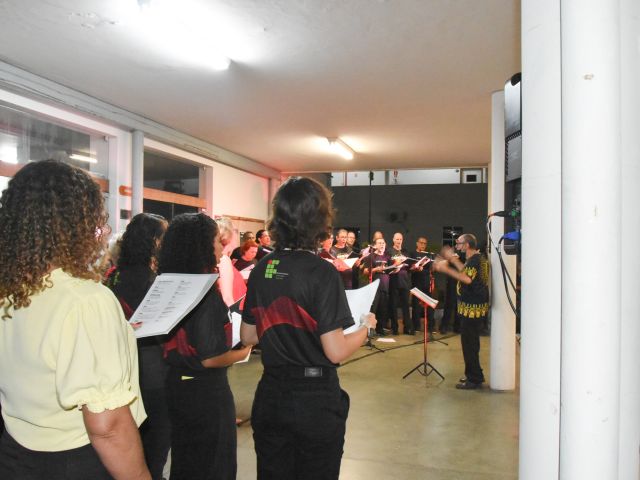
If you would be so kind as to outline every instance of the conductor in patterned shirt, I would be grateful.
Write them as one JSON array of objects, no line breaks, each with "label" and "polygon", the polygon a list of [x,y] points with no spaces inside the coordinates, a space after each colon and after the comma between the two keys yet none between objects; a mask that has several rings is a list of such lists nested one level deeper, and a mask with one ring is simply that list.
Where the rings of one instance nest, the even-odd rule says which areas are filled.
[{"label": "conductor in patterned shirt", "polygon": [[463,234],[456,241],[456,250],[466,254],[466,263],[463,264],[451,248],[445,245],[441,252],[441,258],[436,261],[433,267],[435,271],[442,272],[457,280],[457,313],[460,320],[461,342],[465,365],[465,375],[455,387],[464,390],[481,388],[485,380],[479,359],[480,342],[479,337],[487,316],[489,308],[488,278],[489,279],[488,261],[479,254],[476,237],[471,234]]}]

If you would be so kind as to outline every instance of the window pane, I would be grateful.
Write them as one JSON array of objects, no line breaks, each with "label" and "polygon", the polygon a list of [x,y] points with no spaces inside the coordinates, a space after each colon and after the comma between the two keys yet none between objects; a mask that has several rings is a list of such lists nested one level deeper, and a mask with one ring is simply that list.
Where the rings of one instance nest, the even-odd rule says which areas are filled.
[{"label": "window pane", "polygon": [[162,216],[169,221],[175,216],[182,213],[199,213],[199,208],[171,203],[145,199],[143,202],[143,211],[146,213],[154,213]]},{"label": "window pane", "polygon": [[48,159],[56,159],[76,166],[91,172],[96,176],[103,178],[108,178],[108,141],[102,136],[73,129],[5,104],[0,104],[0,161],[15,164],[25,164],[31,161],[38,161]]},{"label": "window pane", "polygon": [[157,152],[145,151],[144,156],[144,187],[196,197],[199,197],[199,167],[191,164],[179,161],[172,157],[161,154]]}]

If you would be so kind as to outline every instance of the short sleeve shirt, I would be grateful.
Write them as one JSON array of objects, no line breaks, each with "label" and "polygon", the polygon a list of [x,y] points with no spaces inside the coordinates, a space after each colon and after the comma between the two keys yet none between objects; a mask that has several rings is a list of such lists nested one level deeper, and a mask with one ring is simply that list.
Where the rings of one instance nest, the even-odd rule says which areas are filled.
[{"label": "short sleeve shirt", "polygon": [[461,282],[457,282],[458,309],[458,314],[464,317],[472,319],[486,317],[489,308],[488,301],[489,297],[488,288],[489,276],[488,265],[488,261],[479,254],[475,254],[468,259],[464,265],[463,272],[471,278],[472,282],[468,285]]},{"label": "short sleeve shirt", "polygon": [[[371,263],[372,268],[383,266],[390,266],[392,262],[389,253],[385,251],[382,255],[374,253],[365,259],[364,264],[368,269]],[[380,284],[378,288],[380,291],[387,292],[389,291],[389,274],[386,272],[374,272],[372,279],[374,280],[378,279],[380,280]]]},{"label": "short sleeve shirt", "polygon": [[201,301],[180,323],[177,329],[166,343],[165,348],[167,362],[173,366],[191,369],[197,371],[201,371],[206,369],[201,362],[206,359],[215,357],[225,353],[230,349],[230,339],[228,334],[231,327],[228,316],[228,310],[215,284]]},{"label": "short sleeve shirt", "polygon": [[63,451],[87,445],[89,440],[80,408],[84,406],[91,412],[97,413],[128,405],[136,423],[140,425],[146,416],[140,399],[136,342],[132,327],[126,321],[119,303],[113,293],[105,286],[90,280],[78,279],[57,268],[49,275],[52,286],[32,296],[29,307],[9,311],[12,318],[0,321],[0,386],[2,413],[8,433],[22,446],[36,451]]},{"label": "short sleeve shirt", "polygon": [[325,356],[319,336],[334,330],[346,328],[354,324],[340,277],[334,266],[311,252],[303,251],[276,250],[256,266],[249,279],[247,297],[243,314],[243,321],[256,327],[262,350],[262,361],[266,367],[289,366],[336,366]]},{"label": "short sleeve shirt", "polygon": [[[406,289],[410,288],[410,280],[408,271],[407,267],[403,267],[399,272],[390,274],[391,281],[390,288],[399,288]],[[393,263],[398,259],[402,257],[408,257],[408,252],[404,249],[398,250],[394,248],[390,248],[391,259]]]},{"label": "short sleeve shirt", "polygon": [[[426,293],[430,293],[431,273],[431,269],[433,263],[429,262],[424,266],[422,271],[416,271],[418,270],[411,271],[412,286],[418,288]],[[425,257],[431,257],[431,254],[427,252],[421,252],[415,251],[411,253],[412,258],[419,260]]]}]

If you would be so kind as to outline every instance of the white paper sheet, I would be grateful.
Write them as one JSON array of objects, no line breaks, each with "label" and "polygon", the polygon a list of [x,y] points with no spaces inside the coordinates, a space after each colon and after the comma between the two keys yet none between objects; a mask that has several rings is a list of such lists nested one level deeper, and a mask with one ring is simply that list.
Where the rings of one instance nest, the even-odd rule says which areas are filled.
[{"label": "white paper sheet", "polygon": [[361,328],[360,323],[360,317],[364,314],[369,314],[377,291],[379,283],[379,279],[376,279],[375,281],[361,288],[353,290],[346,290],[347,300],[355,323],[356,324],[343,331],[346,335]]},{"label": "white paper sheet", "polygon": [[143,323],[135,332],[135,337],[140,338],[166,334],[199,303],[218,278],[218,274],[162,274],[157,277],[141,303],[130,319],[130,323]]},{"label": "white paper sheet", "polygon": [[415,296],[423,302],[424,302],[430,307],[435,309],[438,304],[438,300],[436,300],[431,297],[416,287],[415,287],[410,290],[410,294],[411,294]]},{"label": "white paper sheet", "polygon": [[234,347],[241,341],[240,336],[240,328],[242,319],[242,315],[236,312],[230,312],[230,319],[232,326],[232,347]]},{"label": "white paper sheet", "polygon": [[251,264],[244,269],[239,271],[239,272],[244,280],[248,280],[249,277],[252,271],[255,266],[254,264]]},{"label": "white paper sheet", "polygon": [[354,265],[358,259],[356,256],[355,258],[350,258],[341,260],[351,268],[353,268]]}]

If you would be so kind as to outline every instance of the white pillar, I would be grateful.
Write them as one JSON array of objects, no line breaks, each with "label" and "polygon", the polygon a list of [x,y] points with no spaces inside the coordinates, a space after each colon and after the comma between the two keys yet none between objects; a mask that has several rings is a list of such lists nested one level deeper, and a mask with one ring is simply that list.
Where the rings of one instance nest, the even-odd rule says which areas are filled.
[{"label": "white pillar", "polygon": [[559,449],[561,290],[560,280],[561,182],[561,148],[560,125],[561,116],[560,73],[560,13],[559,0],[521,0],[522,34],[522,105],[523,127],[522,214],[522,253],[521,335],[519,480],[557,479]]},{"label": "white pillar", "polygon": [[132,216],[143,212],[144,164],[144,133],[138,130],[132,131]]},{"label": "white pillar", "polygon": [[[640,216],[637,209],[640,204],[640,189],[637,184],[640,177],[640,142],[637,137],[640,130],[640,93],[638,87],[640,83],[640,2],[636,0],[621,0],[621,116],[622,197],[622,207],[621,252],[634,252],[637,248],[637,240],[640,236]],[[640,311],[640,281],[637,276],[640,271],[640,256],[631,253],[624,256],[621,268],[621,308],[620,415],[619,466],[618,479],[639,478],[640,467],[638,454],[640,445],[640,376],[637,369],[640,364],[640,323],[637,316]]]},{"label": "white pillar", "polygon": [[[490,365],[490,387],[495,390],[513,390],[515,386],[515,315],[509,303],[504,285],[499,257],[493,249],[490,253],[492,294],[491,299],[491,342]],[[489,213],[504,210],[505,152],[504,95],[504,91],[499,91],[492,94],[492,156],[490,168],[490,197]],[[504,217],[492,217],[492,237],[496,243],[504,233]],[[515,256],[503,255],[506,264],[512,279],[515,283]],[[510,290],[511,297],[515,306],[515,292]]]},{"label": "white pillar", "polygon": [[[217,213],[214,209],[214,189],[213,185],[214,179],[214,167],[207,167],[201,166],[199,170],[199,186],[200,198],[204,197],[207,203],[203,212],[212,217]],[[222,214],[223,212],[218,212]]]},{"label": "white pillar", "polygon": [[618,3],[607,0],[562,0],[561,5],[562,102],[562,321],[560,457],[560,479],[618,479],[620,339],[620,219],[621,201],[620,112],[620,12]]}]

